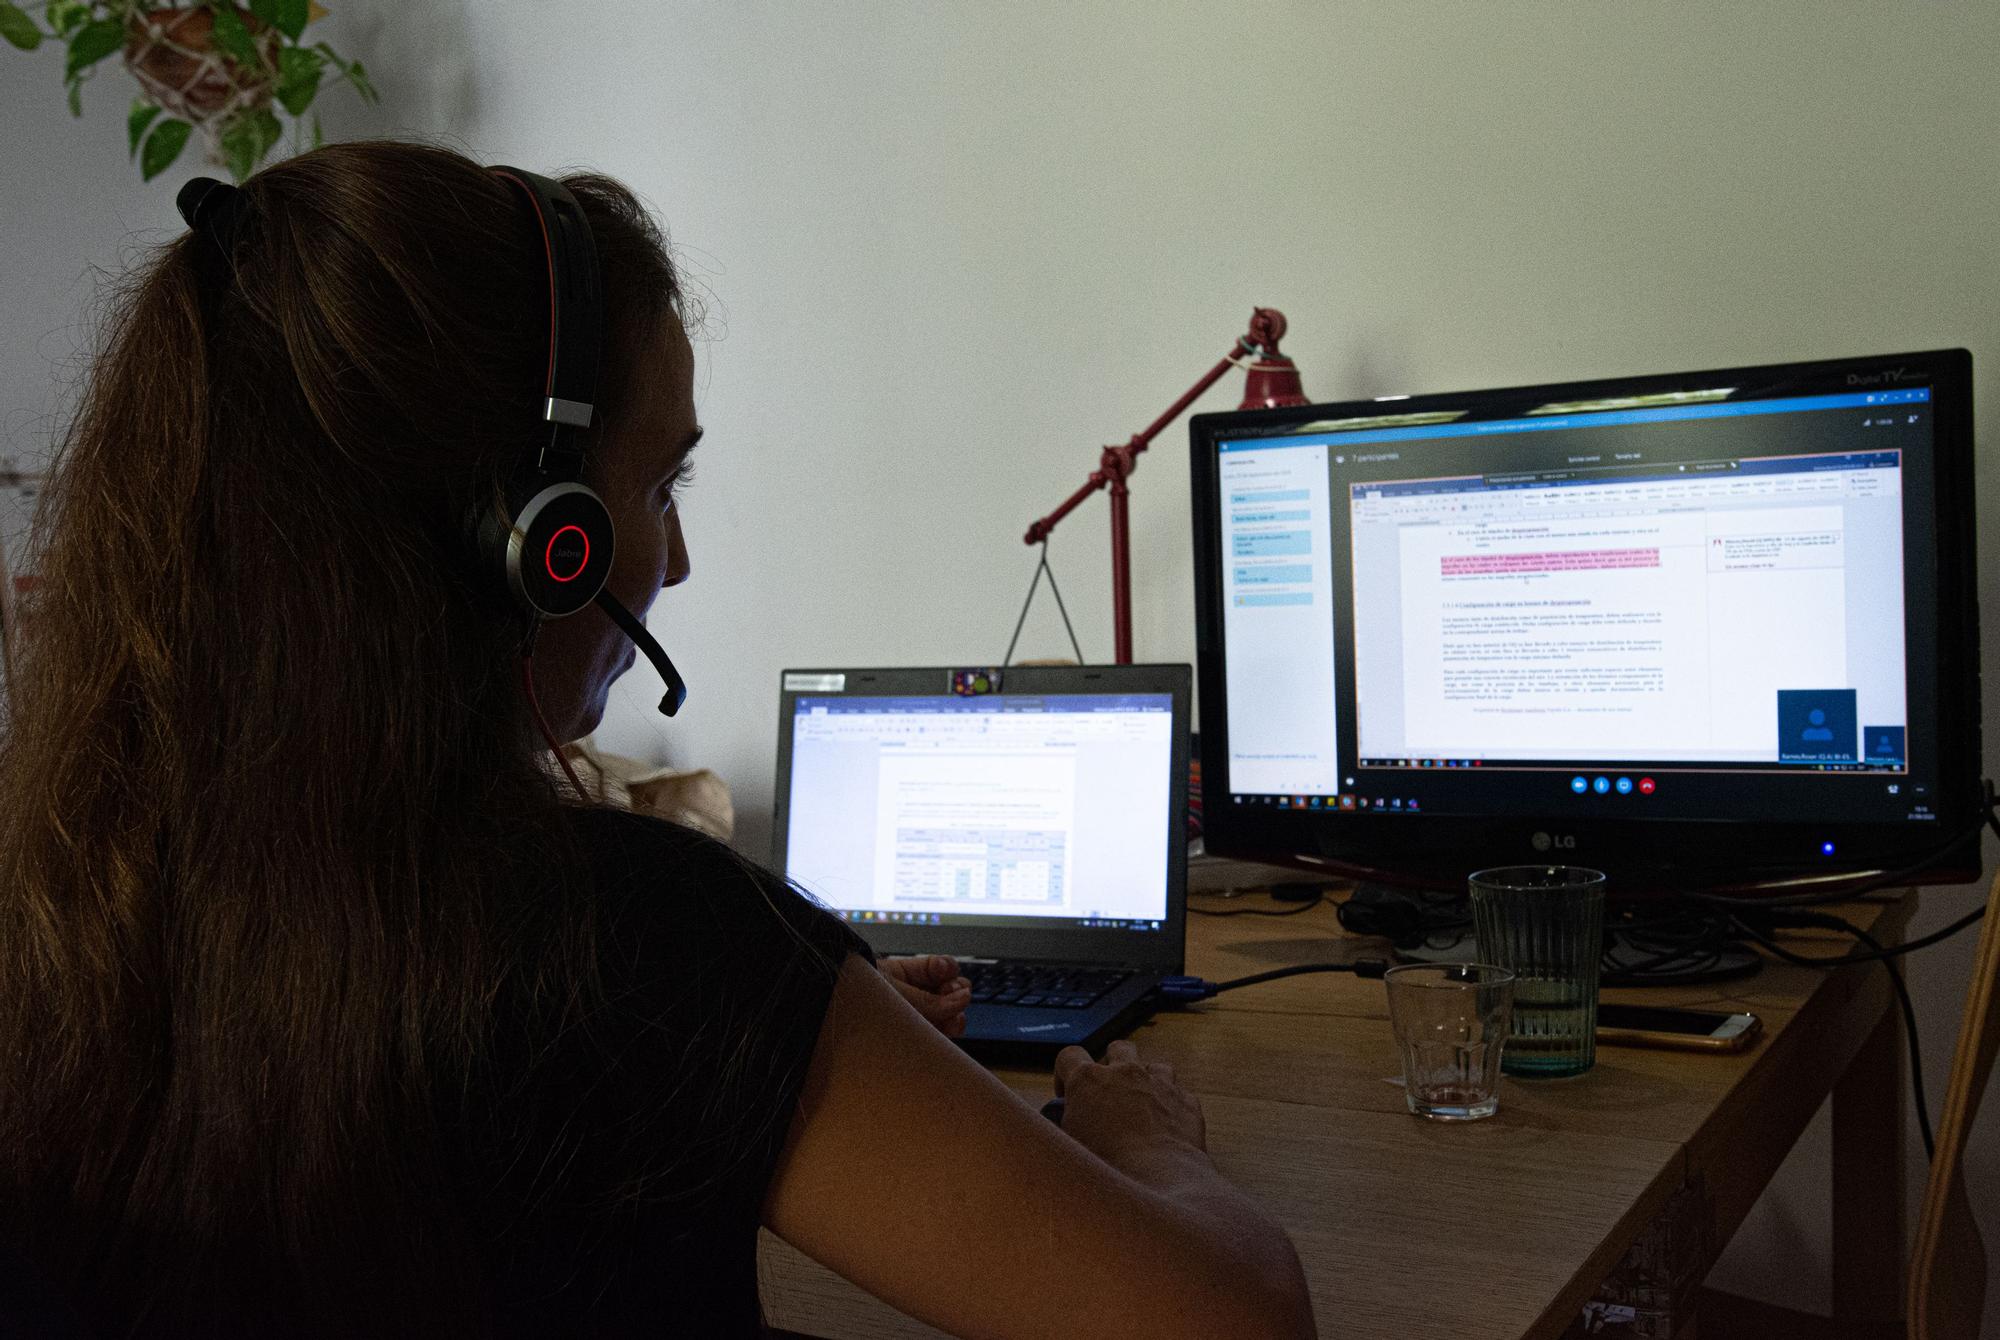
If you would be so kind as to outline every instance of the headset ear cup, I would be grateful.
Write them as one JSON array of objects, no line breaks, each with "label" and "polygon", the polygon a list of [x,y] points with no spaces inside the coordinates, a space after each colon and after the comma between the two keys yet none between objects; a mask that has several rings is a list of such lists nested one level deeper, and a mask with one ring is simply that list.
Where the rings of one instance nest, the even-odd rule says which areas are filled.
[{"label": "headset ear cup", "polygon": [[530,612],[545,619],[567,617],[592,603],[608,577],[615,554],[615,528],[609,512],[598,495],[581,483],[563,482],[538,491],[517,510],[501,535],[502,564],[510,593]]}]

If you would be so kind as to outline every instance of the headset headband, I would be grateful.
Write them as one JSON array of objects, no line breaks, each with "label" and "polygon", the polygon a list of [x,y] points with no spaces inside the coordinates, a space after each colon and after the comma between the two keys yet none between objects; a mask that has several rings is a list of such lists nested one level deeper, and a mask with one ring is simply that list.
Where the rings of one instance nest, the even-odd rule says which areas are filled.
[{"label": "headset headband", "polygon": [[542,417],[551,425],[549,438],[534,462],[537,474],[570,481],[580,477],[583,453],[574,435],[592,423],[602,340],[603,315],[599,271],[590,226],[573,194],[558,182],[512,166],[495,166],[491,171],[523,189],[533,206],[544,243],[549,286],[550,342]]}]

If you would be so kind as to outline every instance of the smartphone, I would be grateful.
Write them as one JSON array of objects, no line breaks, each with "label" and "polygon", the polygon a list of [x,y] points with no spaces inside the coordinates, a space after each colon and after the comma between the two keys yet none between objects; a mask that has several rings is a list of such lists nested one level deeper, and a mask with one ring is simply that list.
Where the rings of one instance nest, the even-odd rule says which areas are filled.
[{"label": "smartphone", "polygon": [[1596,1033],[1597,1041],[1611,1045],[1646,1046],[1729,1052],[1745,1049],[1762,1027],[1757,1016],[1747,1013],[1728,1014],[1684,1009],[1599,1002]]}]

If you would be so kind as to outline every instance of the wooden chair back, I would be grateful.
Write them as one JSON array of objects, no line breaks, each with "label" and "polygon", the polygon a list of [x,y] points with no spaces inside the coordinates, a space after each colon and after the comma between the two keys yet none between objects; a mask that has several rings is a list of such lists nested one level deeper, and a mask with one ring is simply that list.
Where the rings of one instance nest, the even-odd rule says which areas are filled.
[{"label": "wooden chair back", "polygon": [[1911,1264],[1907,1295],[1908,1340],[1958,1340],[1979,1334],[1986,1287],[1986,1251],[1971,1211],[1964,1177],[1963,1152],[2000,1049],[2000,876],[1996,876],[1988,901],[1942,1113]]}]

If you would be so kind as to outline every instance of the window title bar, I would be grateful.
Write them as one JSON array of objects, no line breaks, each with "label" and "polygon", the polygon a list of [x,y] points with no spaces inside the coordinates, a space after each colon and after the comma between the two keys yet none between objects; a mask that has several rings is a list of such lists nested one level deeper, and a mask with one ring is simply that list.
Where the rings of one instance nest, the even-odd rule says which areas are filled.
[{"label": "window title bar", "polygon": [[1355,432],[1323,432],[1225,440],[1218,445],[1221,452],[1235,452],[1271,448],[1338,445],[1342,450],[1367,444],[1652,423],[1859,408],[1929,402],[1929,388],[1905,390],[1804,397],[1708,405],[1691,405],[1558,416],[1549,416]]},{"label": "window title bar", "polygon": [[1353,498],[1401,496],[1583,486],[1606,487],[1629,483],[1656,483],[1660,481],[1899,468],[1901,461],[1900,452],[1883,451],[1812,456],[1673,463],[1635,467],[1581,468],[1423,480],[1358,483],[1349,486]]},{"label": "window title bar", "polygon": [[795,716],[821,711],[833,714],[952,714],[1037,713],[1041,714],[1171,712],[1171,694],[1071,695],[988,694],[974,695],[847,697],[801,696],[794,701]]}]

